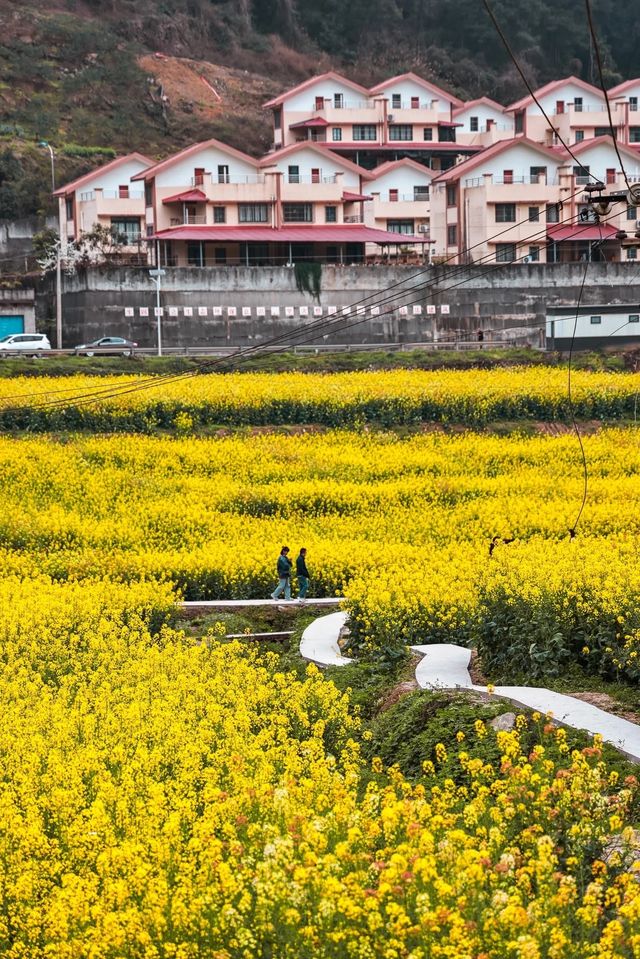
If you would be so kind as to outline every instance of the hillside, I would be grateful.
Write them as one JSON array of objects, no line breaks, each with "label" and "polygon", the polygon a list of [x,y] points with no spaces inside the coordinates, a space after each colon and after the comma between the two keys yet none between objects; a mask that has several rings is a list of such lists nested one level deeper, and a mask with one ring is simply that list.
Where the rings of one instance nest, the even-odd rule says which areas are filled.
[{"label": "hillside", "polygon": [[[159,157],[195,140],[215,135],[248,152],[261,153],[270,143],[269,120],[260,107],[266,98],[318,71],[335,66],[363,83],[372,83],[395,71],[413,69],[465,97],[486,93],[504,102],[522,93],[522,86],[479,0],[352,0],[346,5],[334,0],[148,0],[143,6],[135,0],[58,0],[46,5],[40,0],[0,0],[0,136],[6,147],[0,151],[0,217],[22,216],[48,208],[48,157],[36,142],[45,139],[57,146],[59,183],[119,152],[137,149]],[[534,6],[522,0],[495,0],[495,9],[534,84],[572,72],[593,80],[593,62],[582,7],[569,0],[542,0]],[[609,84],[634,72],[634,25],[631,7],[615,7],[612,0],[598,0],[596,10]]]}]

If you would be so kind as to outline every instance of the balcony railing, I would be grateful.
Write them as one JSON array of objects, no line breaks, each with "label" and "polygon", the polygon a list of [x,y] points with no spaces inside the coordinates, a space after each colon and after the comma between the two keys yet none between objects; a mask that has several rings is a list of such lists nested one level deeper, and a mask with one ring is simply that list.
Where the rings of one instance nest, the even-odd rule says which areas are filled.
[{"label": "balcony railing", "polygon": [[494,176],[490,177],[480,177],[470,178],[464,181],[464,187],[471,188],[481,186],[488,183],[490,185],[520,185],[524,184],[535,185],[556,185],[559,180],[555,177],[551,177],[542,175],[528,176],[524,175],[520,176],[515,175],[507,178]]},{"label": "balcony railing", "polygon": [[326,109],[334,109],[355,110],[372,109],[374,105],[373,101],[365,100],[353,100],[349,99],[336,102],[331,98],[325,98],[322,106],[317,105],[316,100],[312,101],[311,109],[313,113],[319,113]]},{"label": "balcony railing", "polygon": [[337,174],[329,175],[329,176],[309,174],[287,174],[287,182],[291,184],[306,184],[337,183]]},{"label": "balcony railing", "polygon": [[364,217],[361,215],[348,215],[343,217],[343,223],[356,224],[360,224],[364,222]]},{"label": "balcony railing", "polygon": [[389,102],[388,107],[389,111],[393,112],[395,110],[432,110],[436,101],[434,100],[426,100],[415,103],[410,100],[393,101],[393,99]]},{"label": "balcony railing", "polygon": [[207,173],[191,178],[190,185],[195,187],[212,184],[213,185],[238,184],[261,184],[265,182],[265,174],[243,174],[239,175],[233,174],[211,173]]},{"label": "balcony railing", "polygon": [[400,194],[384,193],[380,195],[380,200],[383,202],[424,202],[429,200],[430,196],[428,188],[425,192],[408,194]]},{"label": "balcony railing", "polygon": [[170,218],[170,226],[195,225],[205,225],[207,222],[206,215],[202,214],[197,215],[195,214],[188,214],[181,218]]},{"label": "balcony railing", "polygon": [[80,201],[85,202],[95,200],[97,196],[107,199],[140,200],[144,198],[144,191],[140,190],[129,190],[126,194],[116,190],[109,190],[97,191],[93,190],[80,194]]}]

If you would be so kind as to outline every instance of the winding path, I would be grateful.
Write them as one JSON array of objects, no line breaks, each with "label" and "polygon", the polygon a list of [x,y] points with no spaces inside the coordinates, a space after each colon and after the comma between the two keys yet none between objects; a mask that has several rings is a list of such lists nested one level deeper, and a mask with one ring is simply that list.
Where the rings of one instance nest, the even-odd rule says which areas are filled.
[{"label": "winding path", "polygon": [[[546,714],[551,714],[556,722],[599,735],[631,760],[640,762],[640,726],[576,698],[543,688],[518,686],[495,686],[491,694],[523,707]],[[453,644],[413,645],[412,650],[423,656],[416,668],[416,680],[421,688],[450,690],[461,689],[490,695],[488,687],[473,684],[469,672],[471,652],[468,648]],[[303,657],[321,666],[343,666],[353,661],[342,655],[339,645],[340,635],[348,620],[348,613],[340,612],[320,617],[312,622],[303,633],[299,650]]]}]

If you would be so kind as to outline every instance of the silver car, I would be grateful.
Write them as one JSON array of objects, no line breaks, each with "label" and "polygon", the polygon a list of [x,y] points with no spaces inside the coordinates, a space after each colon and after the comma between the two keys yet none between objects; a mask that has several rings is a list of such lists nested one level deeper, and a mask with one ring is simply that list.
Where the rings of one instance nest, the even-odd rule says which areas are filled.
[{"label": "silver car", "polygon": [[111,337],[106,336],[89,343],[80,345],[75,348],[75,354],[90,357],[96,355],[112,355],[131,356],[138,344],[125,338],[112,336]]}]

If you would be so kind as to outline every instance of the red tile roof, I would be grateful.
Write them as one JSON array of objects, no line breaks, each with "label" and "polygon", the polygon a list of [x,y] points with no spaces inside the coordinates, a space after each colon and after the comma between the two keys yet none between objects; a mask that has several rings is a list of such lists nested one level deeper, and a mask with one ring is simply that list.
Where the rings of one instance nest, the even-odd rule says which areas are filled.
[{"label": "red tile roof", "polygon": [[558,162],[560,157],[550,149],[525,137],[520,136],[512,139],[498,141],[485,149],[476,156],[471,157],[452,167],[436,178],[435,182],[446,182],[459,179],[488,159],[493,157],[516,145],[527,145],[537,152]]},{"label": "red tile roof", "polygon": [[[559,80],[553,81],[535,91],[535,95],[539,99],[544,96],[555,91],[565,85],[571,83],[578,85],[581,89],[603,100],[602,90],[573,75],[572,76]],[[530,93],[505,108],[507,112],[521,109],[534,102],[534,100]]]},{"label": "red tile roof", "polygon": [[132,178],[134,180],[144,180],[153,179],[160,172],[172,166],[176,163],[210,147],[217,149],[224,153],[241,160],[257,168],[257,160],[250,156],[216,139],[212,138],[192,145],[150,166],[144,171]]},{"label": "red tile roof", "polygon": [[373,199],[373,197],[368,195],[359,194],[346,191],[342,195],[343,201],[348,202],[365,201],[369,201]]},{"label": "red tile roof", "polygon": [[457,106],[461,106],[463,101],[454,95],[431,83],[423,78],[412,72],[408,72],[388,79],[372,87],[369,92],[374,96],[383,92],[394,83],[405,80],[411,80],[432,93],[437,94],[438,99],[443,98]]},{"label": "red tile roof", "polygon": [[452,112],[454,116],[466,110],[482,104],[489,106],[503,113],[505,112],[505,107],[497,102],[485,96],[469,101],[463,102],[461,106],[455,108]]},{"label": "red tile roof", "polygon": [[157,232],[152,239],[167,240],[193,240],[227,242],[271,242],[360,243],[373,242],[381,245],[429,242],[422,237],[388,232],[357,224],[309,226],[290,225],[275,229],[270,227],[250,225],[232,226],[180,226]]},{"label": "red tile roof", "polygon": [[370,171],[371,175],[376,179],[390,171],[402,167],[409,167],[422,173],[426,173],[431,179],[435,175],[433,170],[428,168],[416,161],[410,158],[403,158],[403,159],[392,161],[386,161]]},{"label": "red tile roof", "polygon": [[312,77],[275,98],[262,105],[266,108],[277,106],[284,102],[292,96],[305,90],[313,86],[318,82],[329,79],[338,83],[342,83],[364,95],[367,96],[368,92],[366,88],[333,71],[329,71]]},{"label": "red tile roof", "polygon": [[267,154],[259,160],[259,167],[263,168],[275,165],[279,159],[293,155],[304,150],[311,150],[321,156],[338,164],[356,173],[363,178],[370,178],[370,172],[344,157],[338,155],[336,151],[325,146],[311,141],[304,141],[292,144]]},{"label": "red tile roof", "polygon": [[207,202],[207,197],[205,193],[197,189],[193,189],[182,192],[163,199],[163,204],[168,204],[178,202]]},{"label": "red tile roof", "polygon": [[547,234],[553,241],[558,242],[571,240],[584,241],[588,241],[614,238],[617,232],[617,228],[607,224],[600,225],[591,223],[577,223],[570,225],[562,225],[558,226],[550,225],[547,226]]},{"label": "red tile roof", "polygon": [[133,153],[117,158],[102,166],[97,168],[54,191],[53,196],[65,196],[70,194],[93,180],[98,176],[104,173],[115,170],[126,162],[133,160],[137,160],[144,164],[145,168],[151,166],[153,162],[147,157],[134,151]]},{"label": "red tile roof", "polygon": [[328,121],[320,117],[315,117],[289,125],[289,129],[308,128],[325,128],[330,125]]},{"label": "red tile roof", "polygon": [[627,80],[608,90],[608,94],[610,98],[616,98],[627,92],[625,91],[635,86],[640,86],[640,78],[632,78],[634,79]]}]

